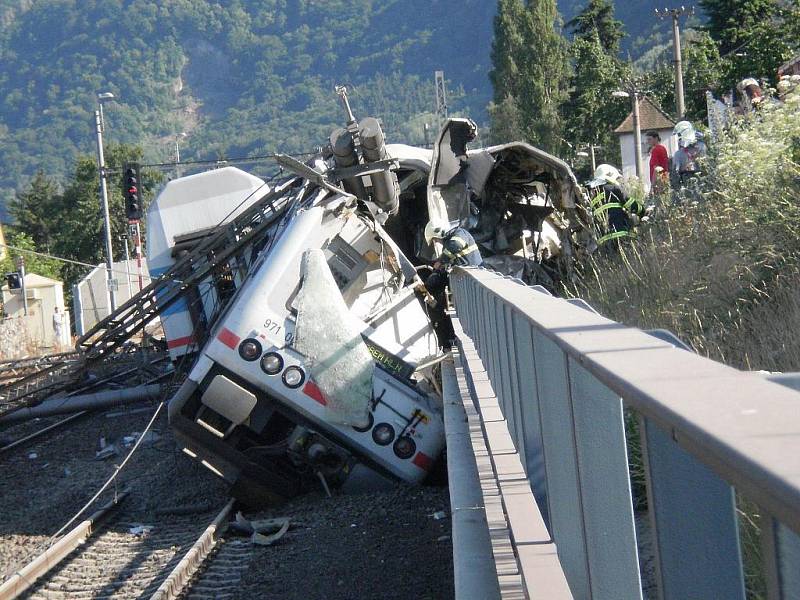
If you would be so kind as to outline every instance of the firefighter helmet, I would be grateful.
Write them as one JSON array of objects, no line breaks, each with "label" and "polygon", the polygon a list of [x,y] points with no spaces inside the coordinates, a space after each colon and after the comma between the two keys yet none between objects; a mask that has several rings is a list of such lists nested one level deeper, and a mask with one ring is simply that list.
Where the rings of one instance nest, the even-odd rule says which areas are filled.
[{"label": "firefighter helmet", "polygon": [[740,93],[744,94],[748,87],[753,86],[760,88],[760,86],[757,80],[753,78],[745,78],[737,84],[737,88]]},{"label": "firefighter helmet", "polygon": [[447,232],[451,229],[450,223],[447,221],[439,219],[435,219],[428,222],[425,228],[424,235],[427,242],[429,245],[435,239],[440,239],[444,237]]},{"label": "firefighter helmet", "polygon": [[673,130],[673,135],[677,136],[679,146],[685,148],[697,142],[697,134],[692,124],[688,121],[680,121],[675,126]]},{"label": "firefighter helmet", "polygon": [[606,183],[619,184],[622,178],[622,175],[616,167],[608,164],[601,164],[595,169],[592,180],[587,183],[588,187],[597,187]]}]

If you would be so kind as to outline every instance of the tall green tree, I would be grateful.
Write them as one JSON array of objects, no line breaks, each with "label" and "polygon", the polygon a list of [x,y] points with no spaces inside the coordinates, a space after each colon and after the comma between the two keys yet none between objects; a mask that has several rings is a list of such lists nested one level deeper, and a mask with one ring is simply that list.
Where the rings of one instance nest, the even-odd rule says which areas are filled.
[{"label": "tall green tree", "polygon": [[490,143],[495,144],[505,143],[512,140],[520,140],[525,138],[525,134],[522,115],[517,102],[513,96],[507,95],[501,103],[497,104],[493,102],[489,105],[489,113],[491,124],[490,139]]},{"label": "tall green tree", "polygon": [[9,210],[19,230],[25,232],[39,248],[47,251],[51,248],[53,235],[58,227],[58,221],[60,214],[60,195],[56,182],[47,177],[42,170],[39,170],[26,188],[18,193],[9,206]]},{"label": "tall green tree", "polygon": [[604,51],[609,54],[616,56],[619,52],[619,44],[624,35],[623,24],[614,18],[614,6],[610,0],[590,0],[585,8],[572,19],[566,23],[566,27],[575,37],[585,40],[592,40],[596,34]]},{"label": "tall green tree", "polygon": [[20,230],[9,233],[7,243],[14,248],[9,248],[5,258],[0,263],[0,273],[4,274],[17,270],[16,263],[18,256],[24,259],[26,273],[32,273],[53,279],[60,280],[61,263],[55,260],[29,252],[33,251],[44,252],[39,249],[30,235]]},{"label": "tall green tree", "polygon": [[522,76],[517,61],[521,58],[526,47],[527,41],[524,36],[525,5],[523,0],[499,0],[497,12],[494,21],[494,35],[491,52],[491,58],[493,67],[488,76],[493,86],[494,104],[501,105],[507,97],[514,97],[519,91],[519,83]]},{"label": "tall green tree", "polygon": [[800,0],[750,0],[743,2],[736,0],[700,0],[700,4],[708,18],[706,29],[714,41],[718,44],[720,53],[724,60],[723,80],[726,85],[732,85],[743,78],[750,76],[774,79],[777,68],[795,52],[800,34]]},{"label": "tall green tree", "polygon": [[612,96],[612,92],[619,89],[628,72],[624,64],[605,50],[596,32],[593,36],[578,37],[573,41],[572,50],[575,67],[570,98],[564,109],[566,129],[566,137],[576,144],[589,143],[600,145],[602,149],[600,153],[609,162],[618,163],[618,143],[612,129],[625,118],[630,108],[630,104]]},{"label": "tall green tree", "polygon": [[526,5],[520,0],[499,0],[495,23],[495,35],[492,51],[493,68],[490,74],[494,87],[494,103],[496,107],[506,105],[513,100],[520,114],[521,129],[528,141],[550,152],[558,153],[561,148],[562,123],[560,109],[567,98],[570,68],[567,43],[561,32],[561,19],[554,0],[530,0]]}]

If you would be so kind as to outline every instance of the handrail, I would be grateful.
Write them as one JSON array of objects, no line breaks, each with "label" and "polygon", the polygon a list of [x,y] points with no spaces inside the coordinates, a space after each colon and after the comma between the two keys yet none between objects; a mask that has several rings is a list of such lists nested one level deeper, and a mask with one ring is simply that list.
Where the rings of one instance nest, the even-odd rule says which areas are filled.
[{"label": "handrail", "polygon": [[[790,557],[798,568],[800,520],[800,393],[755,374],[740,371],[679,348],[637,329],[629,327],[485,269],[456,268],[449,279],[461,327],[477,346],[521,455],[527,455],[526,469],[534,491],[545,489],[542,510],[546,515],[575,597],[612,597],[601,592],[606,584],[622,597],[641,597],[640,588],[622,409],[633,409],[639,417],[650,514],[656,546],[657,583],[664,598],[679,598],[688,585],[702,586],[717,574],[728,581],[727,588],[704,588],[725,598],[744,597],[733,487],[761,507],[776,526],[763,528],[777,532],[766,544],[782,553],[776,570]],[[600,548],[626,555],[613,557],[619,567],[604,561]],[[718,545],[705,560],[693,567],[691,561],[709,551],[706,542]],[[780,588],[789,579],[767,574]],[[692,597],[706,597],[695,586]],[[690,535],[706,536],[702,543]]]}]

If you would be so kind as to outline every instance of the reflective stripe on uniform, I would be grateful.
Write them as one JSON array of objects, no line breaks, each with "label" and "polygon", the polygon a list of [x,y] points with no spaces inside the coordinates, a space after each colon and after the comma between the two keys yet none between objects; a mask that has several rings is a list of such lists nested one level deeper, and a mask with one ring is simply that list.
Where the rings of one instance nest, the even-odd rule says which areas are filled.
[{"label": "reflective stripe on uniform", "polygon": [[641,204],[637,199],[633,198],[629,199],[624,205],[624,209],[629,211],[631,207],[635,204],[639,205],[640,209],[641,208]]},{"label": "reflective stripe on uniform", "polygon": [[606,192],[603,191],[599,192],[591,199],[591,203],[592,207],[595,207],[601,204],[605,201],[605,193]]},{"label": "reflective stripe on uniform", "polygon": [[615,231],[600,237],[597,241],[598,245],[600,245],[607,241],[620,238],[627,237],[633,237],[632,233],[628,231]]},{"label": "reflective stripe on uniform", "polygon": [[455,253],[452,252],[445,247],[444,246],[443,253],[444,255],[451,259],[464,257],[474,251],[478,251],[478,248],[476,244],[472,244],[463,248]]},{"label": "reflective stripe on uniform", "polygon": [[594,209],[593,212],[594,215],[599,215],[608,210],[615,208],[622,209],[622,205],[616,202],[610,202]]}]

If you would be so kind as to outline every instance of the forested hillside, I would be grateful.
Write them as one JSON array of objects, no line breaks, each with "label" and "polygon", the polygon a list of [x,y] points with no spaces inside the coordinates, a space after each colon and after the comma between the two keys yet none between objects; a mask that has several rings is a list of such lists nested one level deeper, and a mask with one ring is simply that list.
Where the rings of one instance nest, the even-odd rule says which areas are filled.
[{"label": "forested hillside", "polygon": [[433,71],[444,69],[451,91],[450,109],[480,116],[491,96],[488,74],[494,1],[487,0],[235,0],[219,3],[203,0],[7,0],[0,2],[0,165],[0,191],[5,201],[39,169],[60,178],[71,170],[76,154],[94,151],[93,116],[96,92],[112,91],[118,99],[106,107],[107,141],[142,145],[146,160],[166,160],[174,146],[174,134],[185,131],[189,135],[181,143],[181,159],[212,158],[275,151],[302,151],[321,143],[343,117],[332,89],[337,82],[350,86],[353,109],[361,116],[371,113],[383,118],[391,140],[420,142],[434,106]]}]

